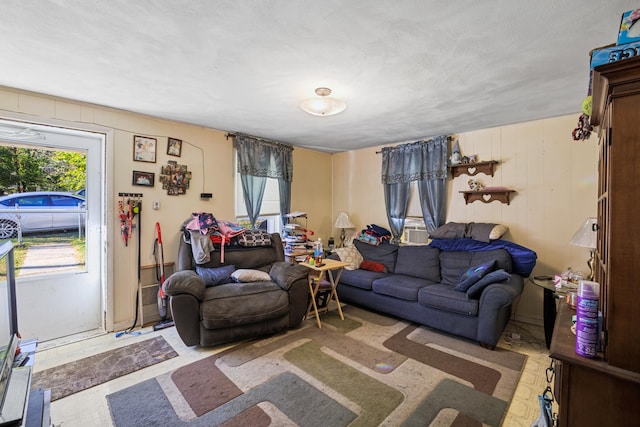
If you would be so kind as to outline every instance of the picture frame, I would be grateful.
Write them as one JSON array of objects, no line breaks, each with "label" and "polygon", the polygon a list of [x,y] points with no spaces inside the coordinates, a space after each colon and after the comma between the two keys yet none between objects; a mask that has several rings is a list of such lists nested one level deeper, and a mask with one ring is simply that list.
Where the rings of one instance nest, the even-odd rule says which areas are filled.
[{"label": "picture frame", "polygon": [[181,156],[182,142],[182,140],[174,138],[169,137],[168,140],[167,146],[167,150],[166,154],[169,155],[179,157]]},{"label": "picture frame", "polygon": [[133,140],[133,160],[135,161],[155,163],[156,161],[156,153],[157,139],[149,137],[134,135]]},{"label": "picture frame", "polygon": [[132,174],[132,185],[154,187],[155,181],[155,173],[142,171],[136,171],[134,170]]}]

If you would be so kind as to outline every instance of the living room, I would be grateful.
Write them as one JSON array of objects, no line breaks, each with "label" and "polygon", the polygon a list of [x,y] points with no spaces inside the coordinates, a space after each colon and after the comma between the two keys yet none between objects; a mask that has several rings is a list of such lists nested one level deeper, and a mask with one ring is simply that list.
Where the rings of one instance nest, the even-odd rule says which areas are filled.
[{"label": "living room", "polygon": [[[104,172],[102,188],[105,232],[101,244],[104,254],[104,330],[110,334],[128,328],[135,319],[139,272],[136,251],[140,244],[142,266],[150,267],[155,263],[152,244],[155,236],[154,223],[162,223],[165,263],[175,263],[181,235],[180,225],[195,211],[212,212],[219,219],[235,221],[236,168],[233,138],[228,136],[238,128],[219,128],[189,123],[187,119],[173,120],[132,112],[127,106],[118,108],[69,98],[7,85],[0,87],[0,118],[4,120],[91,131],[105,135]],[[450,150],[456,140],[464,155],[475,155],[479,161],[497,160],[494,176],[483,174],[473,177],[488,186],[514,189],[509,203],[466,203],[461,191],[469,190],[467,175],[447,179],[446,221],[455,222],[484,222],[506,225],[509,230],[503,238],[536,251],[538,258],[533,275],[552,275],[570,268],[586,272],[589,249],[573,246],[568,242],[586,219],[597,215],[598,134],[584,141],[574,141],[570,132],[575,128],[589,75],[588,63],[589,51],[581,52],[585,84],[584,93],[574,99],[575,109],[534,119],[464,130],[451,128]],[[380,173],[381,149],[434,136],[429,127],[409,139],[401,138],[378,143],[372,135],[373,145],[345,150],[333,148],[328,150],[293,146],[294,177],[291,190],[291,211],[302,211],[308,214],[308,228],[324,241],[341,233],[334,225],[338,212],[347,211],[355,227],[347,231],[352,235],[369,224],[388,225]],[[117,213],[119,193],[141,193],[144,223],[139,241],[136,236],[128,247],[122,242]],[[527,282],[511,320],[541,327],[543,320],[543,289]],[[183,194],[168,194],[158,180],[163,167],[175,160],[187,166],[191,175],[190,188]],[[155,162],[141,164],[132,157],[134,138],[141,135],[156,140]],[[156,175],[156,186],[137,186],[132,184],[132,171],[142,171]],[[189,348],[177,350],[188,362],[203,358],[208,349]],[[169,153],[169,138],[181,140],[182,144],[179,158]],[[617,2],[616,14],[633,8],[632,2]],[[124,379],[114,387],[121,388],[136,381]],[[466,105],[464,110],[480,116],[482,112]],[[510,105],[507,109],[529,109],[527,105]],[[109,347],[104,340],[97,345],[95,351]],[[154,375],[164,372],[160,365],[153,368]],[[617,23],[607,22],[613,35]],[[256,131],[254,136],[277,139]],[[211,198],[202,198],[200,193],[213,193]],[[92,354],[93,350],[79,349],[79,353]],[[60,402],[57,407],[68,409],[68,403]],[[534,411],[538,404],[531,395]],[[458,102],[451,102],[451,108],[457,108]],[[171,344],[180,343],[174,335]],[[599,45],[613,41],[613,36]],[[59,411],[54,404],[52,413]]]}]

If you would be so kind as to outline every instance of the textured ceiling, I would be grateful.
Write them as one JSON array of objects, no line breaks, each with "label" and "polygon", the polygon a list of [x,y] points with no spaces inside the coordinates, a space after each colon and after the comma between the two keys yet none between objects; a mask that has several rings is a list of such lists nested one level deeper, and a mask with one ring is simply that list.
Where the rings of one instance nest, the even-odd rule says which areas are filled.
[{"label": "textured ceiling", "polygon": [[[242,132],[294,145],[332,152],[407,141],[578,112],[589,87],[589,50],[615,42],[622,12],[638,7],[638,2],[622,0],[454,1],[418,0],[414,1],[204,0],[3,0],[1,5],[0,46],[0,85],[88,102],[227,131]],[[333,117],[315,117],[302,112],[297,104],[320,86],[330,86],[334,95],[348,103],[347,111]]]}]

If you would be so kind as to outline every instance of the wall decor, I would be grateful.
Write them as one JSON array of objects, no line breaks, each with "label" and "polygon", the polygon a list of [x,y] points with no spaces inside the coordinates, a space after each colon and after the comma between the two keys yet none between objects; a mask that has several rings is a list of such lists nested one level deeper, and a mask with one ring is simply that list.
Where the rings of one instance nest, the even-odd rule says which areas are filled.
[{"label": "wall decor", "polygon": [[153,187],[155,179],[155,173],[140,171],[133,171],[132,176],[132,185],[146,186]]},{"label": "wall decor", "polygon": [[167,150],[167,154],[172,156],[181,157],[182,140],[169,137],[168,139]]},{"label": "wall decor", "polygon": [[133,140],[133,160],[136,161],[156,163],[156,151],[157,139],[143,136],[134,135]]},{"label": "wall decor", "polygon": [[167,195],[184,195],[189,188],[192,175],[192,173],[187,170],[187,165],[180,165],[175,161],[168,161],[167,165],[161,168],[161,174],[159,178],[162,184],[162,188],[167,190]]}]

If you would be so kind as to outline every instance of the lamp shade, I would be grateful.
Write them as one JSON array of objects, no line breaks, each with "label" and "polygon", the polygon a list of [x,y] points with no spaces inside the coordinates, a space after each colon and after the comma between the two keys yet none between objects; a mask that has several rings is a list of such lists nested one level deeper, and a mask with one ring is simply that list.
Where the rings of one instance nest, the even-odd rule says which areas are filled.
[{"label": "lamp shade", "polygon": [[584,223],[576,232],[570,241],[570,244],[577,246],[584,247],[592,249],[596,247],[596,239],[597,235],[596,230],[597,219],[590,216]]},{"label": "lamp shade", "polygon": [[338,213],[334,226],[336,227],[334,228],[355,228],[348,215],[346,212],[343,211]]}]

